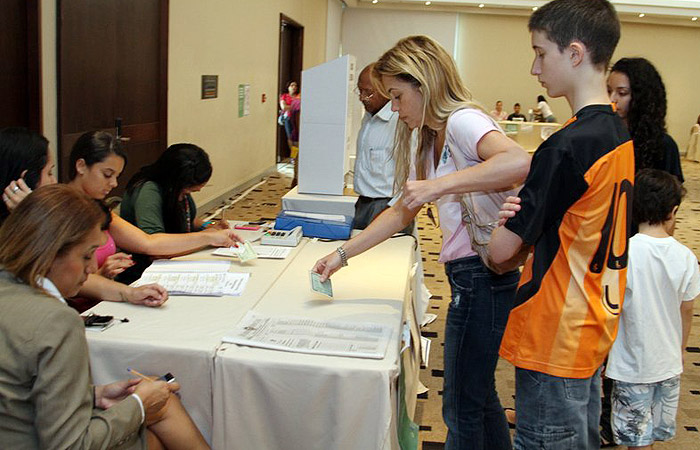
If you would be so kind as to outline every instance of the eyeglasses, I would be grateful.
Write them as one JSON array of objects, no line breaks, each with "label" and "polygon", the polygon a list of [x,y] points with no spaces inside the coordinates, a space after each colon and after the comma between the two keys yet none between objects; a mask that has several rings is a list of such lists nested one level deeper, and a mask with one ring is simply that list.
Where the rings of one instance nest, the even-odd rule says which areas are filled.
[{"label": "eyeglasses", "polygon": [[355,87],[353,90],[354,94],[358,96],[361,102],[362,101],[367,101],[371,99],[376,94],[372,91],[369,92],[372,92],[368,94],[364,94],[369,91],[359,89],[359,88]]}]

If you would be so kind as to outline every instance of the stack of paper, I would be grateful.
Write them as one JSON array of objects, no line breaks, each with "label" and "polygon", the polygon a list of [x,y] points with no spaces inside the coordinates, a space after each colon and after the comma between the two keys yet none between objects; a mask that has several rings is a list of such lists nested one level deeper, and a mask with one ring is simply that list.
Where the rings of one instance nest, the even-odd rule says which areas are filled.
[{"label": "stack of paper", "polygon": [[222,341],[241,345],[294,352],[350,357],[380,359],[384,357],[391,334],[391,329],[385,325],[368,323],[314,320],[308,318],[284,316],[274,317],[259,315],[250,310],[232,332],[223,337]]},{"label": "stack of paper", "polygon": [[138,286],[153,283],[157,283],[167,289],[170,295],[219,296],[229,295],[238,296],[242,294],[250,277],[250,273],[228,273],[231,263],[227,261],[176,261],[160,260],[153,263],[133,285]]}]

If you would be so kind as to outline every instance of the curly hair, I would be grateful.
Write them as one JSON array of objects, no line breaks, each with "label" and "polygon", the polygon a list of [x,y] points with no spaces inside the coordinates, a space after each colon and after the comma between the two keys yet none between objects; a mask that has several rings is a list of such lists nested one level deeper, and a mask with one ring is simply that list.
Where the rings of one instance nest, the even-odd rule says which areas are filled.
[{"label": "curly hair", "polygon": [[629,78],[631,93],[631,98],[627,114],[627,123],[634,145],[635,160],[636,170],[658,167],[663,160],[664,148],[663,142],[666,131],[665,119],[667,110],[667,103],[665,86],[660,75],[654,66],[646,58],[622,58],[612,66],[611,71],[624,74]]}]

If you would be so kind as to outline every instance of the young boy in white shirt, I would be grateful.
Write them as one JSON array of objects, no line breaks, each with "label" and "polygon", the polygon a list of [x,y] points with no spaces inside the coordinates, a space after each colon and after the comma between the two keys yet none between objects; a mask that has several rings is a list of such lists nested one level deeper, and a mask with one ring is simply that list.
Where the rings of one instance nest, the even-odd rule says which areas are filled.
[{"label": "young boy in white shirt", "polygon": [[692,251],[673,238],[677,212],[685,190],[674,176],[660,170],[644,169],[636,175],[633,202],[633,215],[640,232],[630,239],[627,281],[617,337],[609,355],[606,377],[614,380],[612,425],[615,442],[635,449],[652,448],[653,442],[671,439],[675,434],[675,420],[679,397],[680,375],[683,369],[682,352],[686,345],[691,325],[694,298],[700,293],[700,272],[697,259]]}]

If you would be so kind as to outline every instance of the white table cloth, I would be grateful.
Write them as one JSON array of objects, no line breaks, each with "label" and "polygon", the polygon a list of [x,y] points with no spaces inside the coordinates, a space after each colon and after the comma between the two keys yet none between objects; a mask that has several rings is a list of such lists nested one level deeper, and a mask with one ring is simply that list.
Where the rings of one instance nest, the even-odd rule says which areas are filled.
[{"label": "white table cloth", "polygon": [[[399,355],[405,308],[410,309],[411,282],[409,274],[413,259],[414,238],[402,237],[388,240],[371,250],[350,260],[350,265],[332,276],[334,300],[327,300],[309,289],[308,271],[317,259],[331,252],[338,246],[337,242],[309,242],[252,311],[260,314],[302,316],[316,319],[382,323],[391,327],[393,334],[384,359],[376,360],[293,353],[225,344],[218,351],[214,367],[214,447],[218,449],[370,449],[397,448],[396,424],[397,406],[396,383],[400,368]],[[415,388],[406,397],[415,399]],[[408,380],[414,382],[414,373]]]},{"label": "white table cloth", "polygon": [[[181,400],[207,441],[211,443],[212,411],[212,379],[215,352],[221,341],[221,337],[241,319],[262,297],[308,241],[303,241],[285,260],[256,260],[244,265],[233,260],[231,272],[252,272],[243,296],[237,297],[201,297],[171,296],[165,304],[157,309],[123,303],[102,302],[88,312],[130,319],[128,323],[120,323],[102,332],[87,332],[93,379],[97,385],[131,377],[126,368],[131,367],[147,375],[161,375],[168,372],[174,374],[181,387]],[[226,259],[211,256],[212,248],[178,259]]]}]

